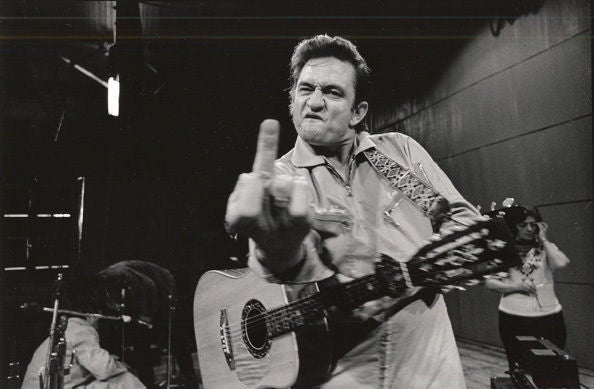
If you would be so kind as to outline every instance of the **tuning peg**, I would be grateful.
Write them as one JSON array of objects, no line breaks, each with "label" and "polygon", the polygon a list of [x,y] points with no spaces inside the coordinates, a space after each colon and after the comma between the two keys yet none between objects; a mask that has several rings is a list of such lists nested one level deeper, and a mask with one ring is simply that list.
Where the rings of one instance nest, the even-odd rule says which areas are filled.
[{"label": "tuning peg", "polygon": [[419,267],[419,270],[424,272],[428,272],[432,270],[432,265],[428,263],[424,264]]},{"label": "tuning peg", "polygon": [[510,207],[515,203],[515,199],[510,197],[507,198],[502,201],[502,206],[505,207]]},{"label": "tuning peg", "polygon": [[442,237],[439,233],[433,233],[429,238],[428,240],[431,242],[441,241]]}]

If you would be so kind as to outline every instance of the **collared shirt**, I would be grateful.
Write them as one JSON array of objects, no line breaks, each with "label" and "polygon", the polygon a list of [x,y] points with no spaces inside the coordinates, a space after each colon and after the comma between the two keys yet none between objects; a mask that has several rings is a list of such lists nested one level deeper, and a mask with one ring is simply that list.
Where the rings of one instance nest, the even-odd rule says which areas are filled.
[{"label": "collared shirt", "polygon": [[[306,142],[298,138],[294,148],[275,163],[276,174],[300,175],[306,178],[312,190],[312,207],[317,210],[314,229],[305,240],[306,261],[291,281],[296,283],[318,281],[335,274],[350,278],[357,278],[373,272],[376,253],[382,253],[405,263],[432,234],[432,227],[429,219],[400,191],[391,187],[386,179],[378,174],[365,156],[364,151],[375,148],[421,178],[450,202],[452,218],[464,224],[477,219],[479,214],[456,190],[449,179],[420,145],[410,137],[399,133],[372,135],[362,132],[357,135],[354,152],[346,174],[338,172],[325,157],[316,154]],[[383,323],[367,339],[339,361],[331,379],[323,388],[353,387],[362,388],[465,388],[460,361],[444,301],[439,295],[428,307],[423,301],[416,301],[394,315],[390,311],[395,301],[388,299],[369,303],[360,310]],[[249,265],[253,270],[271,281],[279,281],[256,258],[257,251],[252,241]],[[452,223],[445,223],[441,229],[449,229]]]},{"label": "collared shirt", "polygon": [[[305,245],[310,249],[307,254],[312,254],[311,248],[318,248],[293,281],[298,282],[319,281],[337,272],[350,277],[359,277],[373,271],[373,259],[377,253],[382,253],[401,261],[407,261],[432,234],[431,224],[428,218],[399,190],[391,188],[386,179],[380,176],[366,159],[363,151],[376,148],[401,165],[410,169],[418,176],[425,179],[430,185],[449,201],[452,219],[465,224],[477,218],[478,213],[456,190],[449,179],[419,144],[408,136],[398,133],[373,135],[362,131],[357,137],[353,159],[348,177],[342,177],[325,157],[315,154],[309,145],[298,137],[294,148],[275,163],[276,174],[301,175],[307,179],[312,189],[313,207],[322,212],[316,212],[315,227],[323,234],[337,234],[333,237],[322,240],[324,250],[320,250],[318,236],[314,233],[309,235]],[[274,276],[253,259],[249,266],[274,281]],[[454,222],[442,225],[442,230],[448,230]],[[318,259],[316,254],[323,251],[325,255]]]}]

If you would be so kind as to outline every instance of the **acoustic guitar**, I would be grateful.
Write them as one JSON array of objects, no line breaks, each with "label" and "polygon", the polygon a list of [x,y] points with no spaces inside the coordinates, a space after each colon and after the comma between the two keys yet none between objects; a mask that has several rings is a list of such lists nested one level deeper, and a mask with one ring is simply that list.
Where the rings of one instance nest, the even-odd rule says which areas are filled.
[{"label": "acoustic guitar", "polygon": [[[358,335],[374,329],[374,320],[358,323],[349,320],[346,313],[367,302],[386,296],[402,299],[395,304],[401,309],[416,298],[408,295],[412,288],[420,287],[419,298],[428,294],[424,292],[476,284],[486,275],[501,272],[521,262],[505,225],[499,218],[479,222],[463,230],[454,232],[424,246],[408,262],[399,262],[385,255],[377,255],[374,273],[345,283],[338,283],[334,278],[300,287],[267,282],[248,269],[219,270],[206,272],[199,280],[194,298],[194,324],[201,375],[206,389],[313,387],[327,380],[338,358],[365,337],[348,335],[349,324]],[[340,338],[335,334],[348,334]]]}]

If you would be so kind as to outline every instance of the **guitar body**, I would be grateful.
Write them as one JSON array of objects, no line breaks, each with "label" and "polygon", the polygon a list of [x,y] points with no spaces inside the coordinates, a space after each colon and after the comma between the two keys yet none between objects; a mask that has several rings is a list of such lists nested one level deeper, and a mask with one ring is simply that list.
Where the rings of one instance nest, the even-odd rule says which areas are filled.
[{"label": "guitar body", "polygon": [[290,286],[266,282],[248,269],[233,269],[235,270],[209,271],[202,276],[196,289],[194,301],[194,324],[201,375],[206,389],[261,388],[288,388],[294,386],[309,386],[326,380],[332,366],[330,342],[327,325],[325,319],[313,320],[310,324],[296,332],[291,332],[269,339],[266,334],[264,322],[258,321],[260,313],[272,308],[282,306],[298,298],[315,292],[318,287],[314,284],[294,290]]}]

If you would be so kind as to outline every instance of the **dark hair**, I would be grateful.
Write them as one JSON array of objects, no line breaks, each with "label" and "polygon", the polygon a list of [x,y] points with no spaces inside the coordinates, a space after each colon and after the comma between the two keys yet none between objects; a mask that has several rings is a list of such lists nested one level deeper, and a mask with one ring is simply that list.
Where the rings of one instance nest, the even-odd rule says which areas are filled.
[{"label": "dark hair", "polygon": [[[301,41],[295,48],[290,61],[290,83],[289,92],[291,105],[292,104],[297,81],[302,70],[306,63],[311,59],[323,57],[334,57],[340,60],[351,63],[355,68],[356,76],[354,88],[355,90],[355,100],[353,108],[357,106],[360,102],[367,100],[370,87],[371,77],[371,71],[366,62],[359,52],[354,44],[348,40],[338,36],[332,37],[322,34]],[[366,122],[362,121],[356,125],[355,130],[359,131],[367,129]]]},{"label": "dark hair", "polygon": [[97,312],[102,310],[103,306],[100,296],[97,293],[97,279],[95,275],[79,275],[77,278],[67,283],[66,295],[68,304],[66,304],[69,309],[82,312]]},{"label": "dark hair", "polygon": [[503,209],[499,211],[501,215],[502,214],[508,228],[513,235],[516,236],[518,232],[517,225],[525,220],[530,216],[534,217],[534,219],[538,222],[542,221],[542,217],[536,208],[529,208],[522,206],[518,205]]}]

